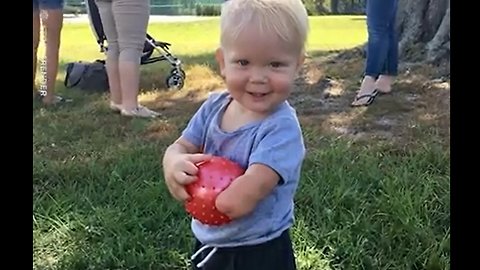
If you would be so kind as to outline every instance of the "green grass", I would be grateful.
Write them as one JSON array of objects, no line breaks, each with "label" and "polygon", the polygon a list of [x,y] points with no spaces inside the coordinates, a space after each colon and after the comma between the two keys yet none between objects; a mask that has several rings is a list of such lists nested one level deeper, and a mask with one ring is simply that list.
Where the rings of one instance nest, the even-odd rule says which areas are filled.
[{"label": "green grass", "polygon": [[[122,118],[108,111],[105,94],[87,94],[60,87],[60,91],[76,100],[71,104],[48,110],[37,103],[33,103],[33,203],[34,269],[157,269],[188,269],[192,244],[188,218],[182,207],[171,198],[163,182],[160,160],[163,150],[178,135],[192,111],[199,103],[182,104],[178,98],[172,108],[164,108],[168,119],[150,120]],[[433,140],[423,140],[420,147],[411,148],[382,143],[358,144],[342,139],[321,136],[306,125],[305,134],[308,151],[297,196],[296,223],[292,231],[299,270],[374,269],[450,269],[450,246],[449,149]],[[186,60],[187,75],[194,79],[186,83],[186,91],[193,92],[201,74],[194,67],[213,63],[211,55],[217,43],[218,21],[214,20],[196,23],[175,24],[150,24],[149,28],[152,35],[173,44],[172,51]],[[345,17],[312,17],[312,33],[309,43],[310,51],[341,49],[352,47],[365,41],[364,21]],[[100,56],[88,25],[65,24],[62,43],[62,62],[92,59]],[[143,80],[147,91],[165,67],[155,64],[143,69],[147,74]],[[166,130],[155,137],[146,136],[152,132]],[[158,93],[162,97],[171,97],[166,94]]]},{"label": "green grass", "polygon": [[[189,23],[150,23],[148,29],[148,33],[158,40],[164,41],[172,43],[171,51],[176,55],[182,55],[182,57],[192,57],[204,54],[211,54],[218,45],[219,21],[216,17],[208,20]],[[359,44],[366,40],[366,34],[364,17],[358,16],[330,16],[328,17],[312,17],[310,21],[310,34],[307,47],[310,51],[339,49],[350,48]],[[62,35],[61,53],[63,61],[70,61],[94,59],[103,56],[100,52],[95,40],[94,36],[89,26],[85,24],[69,23],[65,23]]]}]

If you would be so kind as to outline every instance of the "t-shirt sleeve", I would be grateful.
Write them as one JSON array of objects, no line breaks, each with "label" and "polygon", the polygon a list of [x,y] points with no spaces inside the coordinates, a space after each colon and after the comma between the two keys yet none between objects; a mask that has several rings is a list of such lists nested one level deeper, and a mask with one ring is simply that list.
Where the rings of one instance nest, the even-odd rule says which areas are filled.
[{"label": "t-shirt sleeve", "polygon": [[200,150],[202,147],[204,142],[203,141],[207,127],[207,122],[209,116],[224,96],[223,94],[217,93],[211,93],[208,97],[202,104],[190,120],[185,128],[182,133],[182,137],[199,148]]},{"label": "t-shirt sleeve", "polygon": [[261,129],[260,141],[251,154],[249,161],[249,166],[256,163],[266,165],[275,171],[280,177],[280,185],[289,181],[294,181],[298,180],[302,164],[305,154],[305,148],[301,129],[299,124],[294,118],[288,117],[281,117],[271,122]]}]

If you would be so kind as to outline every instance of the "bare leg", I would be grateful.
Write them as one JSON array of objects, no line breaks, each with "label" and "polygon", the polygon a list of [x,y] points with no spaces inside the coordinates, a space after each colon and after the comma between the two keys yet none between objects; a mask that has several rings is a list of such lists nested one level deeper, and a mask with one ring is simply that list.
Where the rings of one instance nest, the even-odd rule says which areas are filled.
[{"label": "bare leg", "polygon": [[112,103],[116,106],[121,106],[122,102],[122,94],[120,86],[119,64],[117,59],[109,59],[106,63],[107,74],[109,79],[110,96],[111,102]]},{"label": "bare leg", "polygon": [[35,82],[37,66],[37,53],[39,44],[40,32],[40,19],[39,10],[37,10],[39,9],[33,10],[33,95],[35,98],[36,94],[36,89]]},{"label": "bare leg", "polygon": [[139,66],[135,63],[124,61],[126,62],[121,62],[119,69],[120,73],[123,75],[120,81],[122,86],[123,103],[122,104],[124,109],[128,110],[132,110],[137,108],[138,102],[139,70]]},{"label": "bare leg", "polygon": [[113,2],[113,9],[118,36],[119,48],[120,49],[119,62],[120,82],[122,91],[123,103],[123,109],[130,110],[137,108],[138,104],[139,79],[140,73],[140,59],[146,36],[146,31],[149,18],[149,6],[147,0],[139,0],[135,1],[129,0],[118,0]]},{"label": "bare leg", "polygon": [[350,104],[353,106],[357,106],[365,104],[368,101],[369,97],[368,95],[373,93],[375,89],[375,78],[369,75],[365,76],[363,80],[359,91],[356,96],[355,100]]},{"label": "bare leg", "polygon": [[376,87],[379,91],[383,93],[387,93],[391,92],[392,82],[393,84],[394,77],[389,75],[380,75],[376,82]]},{"label": "bare leg", "polygon": [[122,91],[122,114],[128,116],[153,117],[158,116],[158,113],[152,111],[138,104],[138,98],[140,74],[140,60],[145,41],[150,9],[148,0],[118,0],[113,2],[113,12],[115,19],[115,23],[118,34],[119,50],[120,51],[119,58],[120,83]]},{"label": "bare leg", "polygon": [[47,10],[47,16],[44,22],[43,21],[46,31],[46,86],[47,92],[42,101],[46,104],[51,104],[56,101],[55,96],[55,86],[58,69],[59,61],[59,52],[61,36],[61,32],[63,25],[63,10],[59,9],[53,10]]}]

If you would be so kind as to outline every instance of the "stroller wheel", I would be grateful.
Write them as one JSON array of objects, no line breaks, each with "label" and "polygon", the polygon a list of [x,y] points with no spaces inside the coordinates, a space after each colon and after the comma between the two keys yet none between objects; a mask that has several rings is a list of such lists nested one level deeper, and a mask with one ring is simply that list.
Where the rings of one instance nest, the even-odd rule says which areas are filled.
[{"label": "stroller wheel", "polygon": [[174,68],[171,70],[171,74],[175,74],[179,75],[184,78],[186,77],[185,71],[183,69],[179,68]]},{"label": "stroller wheel", "polygon": [[181,75],[177,74],[172,74],[167,77],[166,82],[168,88],[178,90],[182,89],[184,85],[184,79]]}]

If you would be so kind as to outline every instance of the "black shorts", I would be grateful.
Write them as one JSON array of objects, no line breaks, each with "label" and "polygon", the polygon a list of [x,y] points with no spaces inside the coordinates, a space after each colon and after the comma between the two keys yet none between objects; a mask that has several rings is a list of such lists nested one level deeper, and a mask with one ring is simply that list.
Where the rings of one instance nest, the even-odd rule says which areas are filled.
[{"label": "black shorts", "polygon": [[[296,264],[290,236],[287,229],[279,237],[258,245],[246,246],[227,248],[219,248],[201,269],[195,266],[201,261],[211,252],[212,248],[208,248],[202,251],[192,262],[192,270],[296,270]],[[202,246],[200,242],[196,240],[193,253],[197,252]]]}]

